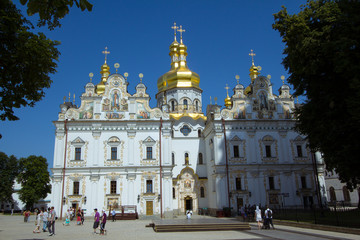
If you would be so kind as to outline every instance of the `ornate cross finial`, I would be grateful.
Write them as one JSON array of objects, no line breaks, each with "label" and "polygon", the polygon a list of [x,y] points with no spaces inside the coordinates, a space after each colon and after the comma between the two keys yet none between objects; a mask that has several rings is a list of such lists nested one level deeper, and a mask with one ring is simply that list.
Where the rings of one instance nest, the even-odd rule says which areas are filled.
[{"label": "ornate cross finial", "polygon": [[229,88],[227,83],[225,88],[227,92],[227,97],[228,95],[228,90]]},{"label": "ornate cross finial", "polygon": [[255,52],[254,54],[252,49],[251,48],[251,53],[249,53],[249,57],[250,55],[252,59],[252,65],[254,65],[254,56],[256,56]]},{"label": "ornate cross finial", "polygon": [[90,81],[91,83],[92,81],[92,77],[95,75],[91,72],[89,73]]},{"label": "ornate cross finial", "polygon": [[64,105],[66,101],[66,96],[63,97]]},{"label": "ornate cross finial", "polygon": [[185,29],[182,28],[182,25],[180,25],[179,29],[176,30],[179,32],[180,32],[181,42],[182,44],[182,33],[185,32]]},{"label": "ornate cross finial", "polygon": [[217,97],[214,97],[215,105],[217,105]]},{"label": "ornate cross finial", "polygon": [[68,102],[71,102],[71,98],[70,100],[71,96],[71,93],[69,92]]},{"label": "ornate cross finial", "polygon": [[239,84],[239,81],[240,77],[241,76],[237,75],[235,77],[237,81],[237,84]]},{"label": "ornate cross finial", "polygon": [[139,74],[140,82],[141,84],[142,82],[143,74],[141,73]]},{"label": "ornate cross finial", "polygon": [[282,74],[281,79],[284,86],[285,82],[284,84],[285,77],[284,74],[283,76]]},{"label": "ornate cross finial", "polygon": [[105,64],[107,60],[107,54],[110,54],[110,52],[106,50],[109,48],[105,47],[105,51],[102,51],[102,52],[105,56]]},{"label": "ornate cross finial", "polygon": [[176,42],[176,32],[179,27],[177,25],[176,27],[176,22],[174,22],[174,25],[170,28],[174,29],[174,39]]},{"label": "ornate cross finial", "polygon": [[73,104],[75,104],[75,92],[73,95]]},{"label": "ornate cross finial", "polygon": [[116,73],[118,73],[118,69],[120,66],[120,64],[119,63],[115,63],[114,66],[116,70]]}]

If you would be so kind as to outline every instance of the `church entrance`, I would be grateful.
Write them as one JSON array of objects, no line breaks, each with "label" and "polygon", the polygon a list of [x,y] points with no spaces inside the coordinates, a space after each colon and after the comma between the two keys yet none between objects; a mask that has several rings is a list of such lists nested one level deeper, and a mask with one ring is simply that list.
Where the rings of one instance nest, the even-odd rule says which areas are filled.
[{"label": "church entrance", "polygon": [[146,215],[153,215],[153,201],[146,201]]},{"label": "church entrance", "polygon": [[193,199],[191,197],[187,196],[184,201],[185,201],[185,210],[193,210]]}]

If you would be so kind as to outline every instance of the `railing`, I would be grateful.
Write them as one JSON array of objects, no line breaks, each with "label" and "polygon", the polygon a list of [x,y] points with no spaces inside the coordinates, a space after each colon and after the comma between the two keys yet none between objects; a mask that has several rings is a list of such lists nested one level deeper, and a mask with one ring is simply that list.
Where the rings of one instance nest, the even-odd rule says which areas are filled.
[{"label": "railing", "polygon": [[202,109],[199,105],[196,109],[196,106],[194,105],[185,105],[179,104],[174,107],[174,111],[173,112],[171,106],[170,108],[170,112],[173,113],[181,113],[185,112],[194,113],[202,113]]},{"label": "railing", "polygon": [[332,206],[328,205],[327,208],[311,207],[306,208],[302,207],[292,207],[273,209],[273,219],[280,220],[288,220],[292,221],[312,223],[314,224],[329,225],[347,227],[360,228],[360,210],[357,208],[352,208],[344,206],[339,206],[336,204]]}]

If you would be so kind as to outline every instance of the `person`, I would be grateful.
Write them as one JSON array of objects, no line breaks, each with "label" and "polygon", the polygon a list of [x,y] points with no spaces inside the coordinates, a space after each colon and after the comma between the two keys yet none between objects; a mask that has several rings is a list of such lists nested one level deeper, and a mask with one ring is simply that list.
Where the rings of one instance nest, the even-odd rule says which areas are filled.
[{"label": "person", "polygon": [[115,216],[116,216],[116,212],[114,208],[111,213],[112,213],[112,221],[115,222],[116,221]]},{"label": "person", "polygon": [[77,214],[77,225],[81,225],[81,209],[78,209]]},{"label": "person", "polygon": [[270,223],[272,227],[274,229],[275,229],[272,221],[272,214],[273,214],[272,210],[268,207],[266,207],[265,213],[266,229],[270,229]]},{"label": "person", "polygon": [[51,236],[55,235],[55,221],[57,218],[56,212],[53,206],[51,207],[50,218],[49,234],[49,236]]},{"label": "person", "polygon": [[187,219],[191,219],[192,213],[193,212],[189,210],[188,209],[186,213]]},{"label": "person", "polygon": [[49,216],[47,211],[45,207],[43,214],[42,213],[43,225],[43,232],[47,232],[46,230],[48,223],[48,218]]},{"label": "person", "polygon": [[70,224],[70,217],[71,215],[70,210],[69,208],[65,214],[65,221],[63,223],[64,226],[69,226]]},{"label": "person", "polygon": [[82,208],[81,210],[81,223],[83,226],[84,222],[84,212]]},{"label": "person", "polygon": [[40,233],[40,229],[41,217],[42,212],[43,211],[39,212],[37,210],[34,212],[35,218],[35,224],[36,226],[34,230],[33,229],[33,233]]},{"label": "person", "polygon": [[107,216],[105,210],[102,210],[102,215],[100,229],[100,234],[103,235],[104,235],[105,232],[106,234],[105,226],[107,218]]},{"label": "person", "polygon": [[93,226],[94,232],[96,235],[96,230],[99,226],[99,221],[100,215],[98,211],[97,212],[97,208],[95,208],[94,211],[95,211],[94,222]]},{"label": "person", "polygon": [[261,221],[262,223],[261,210],[260,211],[259,206],[256,206],[255,214],[255,218],[258,224],[258,229],[260,230],[262,226],[262,225]]}]

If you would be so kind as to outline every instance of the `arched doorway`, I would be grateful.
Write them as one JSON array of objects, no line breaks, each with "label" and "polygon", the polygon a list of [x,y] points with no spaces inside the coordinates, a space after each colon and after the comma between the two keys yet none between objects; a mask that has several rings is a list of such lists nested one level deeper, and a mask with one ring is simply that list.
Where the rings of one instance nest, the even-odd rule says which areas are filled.
[{"label": "arched doorway", "polygon": [[184,200],[185,212],[188,210],[191,210],[192,212],[193,208],[193,201],[192,197],[188,196],[187,197],[186,196]]}]

